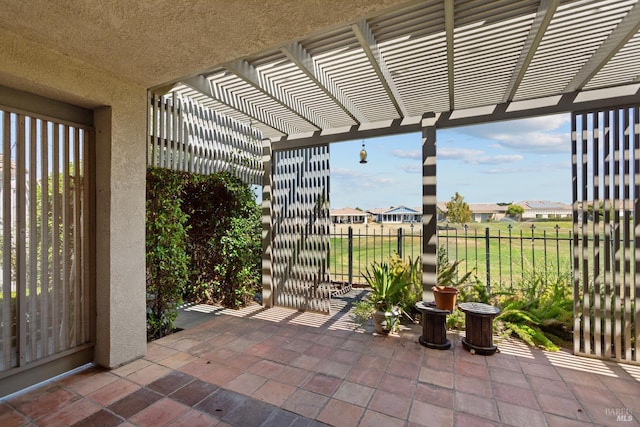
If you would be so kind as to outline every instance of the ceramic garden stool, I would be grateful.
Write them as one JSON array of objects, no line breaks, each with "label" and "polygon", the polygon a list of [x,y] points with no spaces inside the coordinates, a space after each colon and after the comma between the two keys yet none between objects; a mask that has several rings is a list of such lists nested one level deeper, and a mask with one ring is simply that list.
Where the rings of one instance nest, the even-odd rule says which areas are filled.
[{"label": "ceramic garden stool", "polygon": [[433,302],[421,302],[416,303],[416,308],[421,312],[422,318],[423,331],[422,335],[419,339],[420,344],[429,348],[443,350],[451,348],[451,342],[447,339],[445,323],[446,323],[446,316],[451,313],[451,311],[438,309]]},{"label": "ceramic garden stool", "polygon": [[497,346],[493,345],[493,318],[501,312],[499,308],[486,304],[475,302],[458,303],[458,308],[465,313],[466,333],[466,337],[462,339],[462,343],[465,349],[475,354],[490,355],[494,354],[497,350]]}]

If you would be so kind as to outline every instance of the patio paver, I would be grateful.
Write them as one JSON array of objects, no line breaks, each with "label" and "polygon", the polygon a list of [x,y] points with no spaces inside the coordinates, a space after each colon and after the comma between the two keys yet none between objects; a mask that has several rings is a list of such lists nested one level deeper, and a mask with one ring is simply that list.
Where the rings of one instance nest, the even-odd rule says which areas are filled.
[{"label": "patio paver", "polygon": [[[482,425],[511,426],[606,426],[639,425],[640,371],[638,367],[577,357],[566,351],[552,353],[529,348],[516,341],[495,340],[501,352],[491,356],[472,355],[462,348],[460,334],[449,333],[452,349],[441,351],[423,347],[416,343],[422,327],[408,324],[399,336],[374,336],[372,329],[358,330],[347,310],[341,310],[330,316],[277,308],[263,310],[253,307],[241,311],[219,310],[187,329],[148,344],[148,352],[145,357],[112,371],[106,371],[90,366],[0,400],[0,422],[1,426],[40,425],[165,425],[262,427],[303,425],[370,426],[467,426]],[[342,298],[354,298],[359,291],[355,290]],[[619,413],[627,416],[622,423]]]}]

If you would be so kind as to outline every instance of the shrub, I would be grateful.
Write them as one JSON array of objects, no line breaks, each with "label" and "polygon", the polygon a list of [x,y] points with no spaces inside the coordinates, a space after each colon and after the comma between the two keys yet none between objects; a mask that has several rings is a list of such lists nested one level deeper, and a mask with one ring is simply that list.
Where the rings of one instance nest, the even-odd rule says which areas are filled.
[{"label": "shrub", "polygon": [[187,236],[186,216],[182,210],[180,197],[185,175],[161,169],[149,169],[147,175],[146,226],[146,284],[147,306],[147,338],[151,340],[165,335],[173,331],[173,322],[178,314],[176,306],[180,303],[183,289],[187,281],[189,260],[185,249]]}]

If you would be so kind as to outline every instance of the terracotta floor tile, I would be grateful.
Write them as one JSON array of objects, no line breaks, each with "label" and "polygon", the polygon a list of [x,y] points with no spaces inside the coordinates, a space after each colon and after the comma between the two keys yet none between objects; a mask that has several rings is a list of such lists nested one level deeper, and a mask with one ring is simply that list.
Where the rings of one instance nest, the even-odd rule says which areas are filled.
[{"label": "terracotta floor tile", "polygon": [[315,418],[320,411],[326,404],[329,398],[306,390],[299,389],[280,407],[295,413],[306,417]]},{"label": "terracotta floor tile", "polygon": [[295,359],[291,362],[291,366],[299,367],[303,369],[312,370],[321,362],[321,358],[305,354],[301,354]]},{"label": "terracotta floor tile", "polygon": [[27,424],[28,420],[20,413],[12,408],[7,404],[3,402],[0,402],[0,425],[5,426],[19,426]]},{"label": "terracotta floor tile", "polygon": [[144,388],[143,388],[111,404],[106,408],[114,413],[124,418],[128,418],[131,417],[150,405],[162,398],[160,394]]},{"label": "terracotta floor tile", "polygon": [[359,427],[404,427],[405,423],[404,419],[400,419],[396,418],[374,411],[370,410],[366,410],[366,411],[360,422]]},{"label": "terracotta floor tile", "polygon": [[89,399],[83,399],[64,407],[58,411],[52,412],[41,418],[38,423],[44,426],[53,427],[65,427],[70,426],[92,415],[102,409],[99,405]]},{"label": "terracotta floor tile", "polygon": [[195,406],[194,409],[202,411],[216,418],[221,419],[226,415],[242,404],[248,397],[235,392],[222,389],[218,389]]},{"label": "terracotta floor tile", "polygon": [[384,375],[384,370],[380,369],[373,368],[363,369],[356,367],[349,373],[346,379],[349,381],[371,387],[377,387],[377,386]]},{"label": "terracotta floor tile", "polygon": [[297,387],[299,387],[306,382],[308,378],[312,375],[311,371],[306,370],[298,368],[292,366],[288,366],[283,368],[279,375],[275,376],[273,379],[277,380],[277,381]]},{"label": "terracotta floor tile", "polygon": [[302,353],[314,345],[314,341],[310,341],[305,339],[300,338],[296,338],[289,341],[282,346],[282,348]]},{"label": "terracotta floor tile", "polygon": [[193,406],[217,390],[218,387],[207,382],[196,379],[169,395],[169,397],[179,402],[188,406]]},{"label": "terracotta floor tile", "polygon": [[257,357],[243,354],[238,354],[238,355],[226,361],[225,364],[232,367],[242,371],[245,371],[249,369],[254,366],[262,360]]},{"label": "terracotta floor tile", "polygon": [[442,387],[453,388],[454,382],[454,376],[452,372],[446,371],[437,370],[430,368],[426,367],[422,367],[419,374],[418,381],[421,382],[437,385]]},{"label": "terracotta floor tile", "polygon": [[120,378],[116,380],[88,395],[88,397],[103,406],[107,406],[127,395],[139,390],[141,386],[128,380],[123,378]]},{"label": "terracotta floor tile", "polygon": [[334,394],[334,398],[350,403],[361,406],[366,407],[376,389],[367,386],[347,381],[343,381],[339,386],[338,389]]},{"label": "terracotta floor tile", "polygon": [[[484,364],[472,363],[468,361],[458,360],[455,364],[455,372],[457,376],[465,376],[477,378],[484,380],[489,380],[488,368]],[[483,357],[481,356],[473,356],[476,357]]]},{"label": "terracotta floor tile", "polygon": [[218,348],[210,352],[200,355],[204,358],[210,360],[214,362],[219,362],[224,363],[228,360],[238,355],[240,353],[224,348]]},{"label": "terracotta floor tile", "polygon": [[454,417],[454,426],[459,427],[497,427],[502,425],[500,423],[476,416],[460,412],[455,412]]},{"label": "terracotta floor tile", "polygon": [[589,420],[582,405],[576,400],[572,398],[567,398],[546,394],[538,394],[537,398],[540,406],[544,412],[565,417],[587,421]]},{"label": "terracotta floor tile", "polygon": [[260,387],[260,388],[253,393],[252,397],[256,398],[271,404],[279,406],[283,404],[296,390],[296,387],[273,380],[269,380]]},{"label": "terracotta floor tile", "polygon": [[83,377],[77,381],[71,381],[65,384],[65,387],[80,395],[85,396],[114,381],[120,378],[118,376],[106,371],[97,371],[91,375]]},{"label": "terracotta floor tile", "polygon": [[349,373],[352,368],[352,365],[338,362],[331,360],[323,359],[318,363],[314,369],[316,372],[327,374],[325,375],[333,376],[344,379]]},{"label": "terracotta floor tile", "polygon": [[227,383],[226,382],[225,388],[246,395],[250,396],[268,380],[263,377],[249,373],[242,373]]},{"label": "terracotta floor tile", "polygon": [[508,370],[497,368],[489,368],[489,374],[492,381],[495,382],[518,387],[530,389],[530,385],[528,380],[522,372]]},{"label": "terracotta floor tile", "polygon": [[396,394],[400,396],[411,397],[413,395],[417,381],[407,378],[402,377],[387,373],[385,373],[377,387],[378,389],[383,390]]},{"label": "terracotta floor tile", "polygon": [[583,421],[575,420],[566,418],[551,414],[544,414],[546,418],[549,427],[584,427],[593,424]]},{"label": "terracotta floor tile", "polygon": [[362,353],[341,349],[337,349],[333,354],[329,356],[330,359],[341,363],[349,364],[353,365],[362,357]]},{"label": "terracotta floor tile", "polygon": [[356,364],[356,367],[368,369],[366,368],[386,369],[390,362],[389,358],[381,356],[367,354],[363,354]]},{"label": "terracotta floor tile", "polygon": [[517,372],[521,372],[521,367],[517,357],[501,353],[497,353],[491,357],[487,357],[486,360],[487,366],[490,368],[497,368],[503,370],[513,371]]},{"label": "terracotta floor tile", "polygon": [[500,420],[498,413],[496,403],[493,399],[488,399],[487,395],[482,396],[456,391],[454,396],[455,402],[455,407],[456,411],[459,411],[496,421]]},{"label": "terracotta floor tile", "polygon": [[127,423],[123,423],[123,419],[119,417],[106,410],[102,409],[73,425],[73,427],[97,427],[95,426],[106,427],[117,426],[124,427],[128,425],[131,426],[131,424]]},{"label": "terracotta floor tile", "polygon": [[210,369],[203,374],[198,376],[197,377],[204,381],[220,386],[224,385],[231,381],[239,375],[241,374],[241,371],[231,367],[225,365],[219,364],[214,364],[214,368]]},{"label": "terracotta floor tile", "polygon": [[131,422],[135,424],[143,427],[145,426],[154,427],[166,425],[188,411],[189,407],[173,400],[168,398],[164,398],[157,401],[130,418]]},{"label": "terracotta floor tile", "polygon": [[388,374],[391,374],[399,377],[403,377],[407,378],[411,380],[415,380],[418,378],[420,371],[420,366],[409,362],[398,362],[392,361],[388,366],[386,370]]},{"label": "terracotta floor tile", "polygon": [[316,393],[331,397],[337,389],[341,382],[339,378],[329,376],[321,374],[315,374],[303,385],[303,389]]},{"label": "terracotta floor tile", "polygon": [[258,400],[252,399],[247,399],[234,409],[222,417],[222,421],[228,423],[233,426],[252,427],[258,427],[262,425],[264,421],[270,418],[273,413],[280,410],[275,407],[274,406]]},{"label": "terracotta floor tile", "polygon": [[408,414],[411,403],[411,400],[405,397],[381,390],[377,390],[374,394],[368,408],[369,409],[397,418],[406,419]]},{"label": "terracotta floor tile", "polygon": [[533,376],[527,376],[528,381],[536,394],[541,393],[553,394],[553,395],[565,397],[573,397],[573,393],[563,381],[557,380],[551,380],[546,378]]},{"label": "terracotta floor tile", "polygon": [[124,377],[128,376],[134,372],[144,368],[148,366],[152,365],[152,362],[144,359],[138,359],[134,361],[126,364],[118,368],[111,370],[110,372],[117,375]]},{"label": "terracotta floor tile", "polygon": [[34,420],[38,420],[60,410],[65,407],[81,399],[81,397],[58,386],[59,387],[54,387],[48,388],[46,393],[42,395],[36,395],[37,397],[33,400],[24,402],[23,404],[18,405],[14,405],[21,412]]},{"label": "terracotta floor tile", "polygon": [[335,348],[322,345],[315,343],[305,351],[304,350],[304,354],[315,357],[321,359],[329,358],[336,350]]},{"label": "terracotta floor tile", "polygon": [[[454,363],[453,358],[449,358],[433,357],[429,354],[426,354],[421,365],[435,370],[444,371],[448,371],[453,372]],[[433,352],[438,350],[432,350]]]},{"label": "terracotta floor tile", "polygon": [[498,401],[498,406],[502,422],[506,425],[520,427],[545,427],[547,424],[544,415],[539,411],[533,409],[515,405],[505,402]]},{"label": "terracotta floor tile", "polygon": [[160,361],[158,363],[169,368],[173,369],[177,369],[183,366],[198,360],[198,358],[188,353],[178,352],[172,356],[171,356]]},{"label": "terracotta floor tile", "polygon": [[219,420],[207,414],[200,411],[193,409],[191,409],[180,415],[175,419],[171,421],[168,425],[174,427],[208,427],[218,425]]},{"label": "terracotta floor tile", "polygon": [[554,380],[561,378],[555,368],[551,366],[535,363],[521,361],[520,363],[523,372],[528,376],[535,376],[544,378]]},{"label": "terracotta floor tile", "polygon": [[170,373],[171,369],[161,365],[153,364],[148,366],[134,372],[125,377],[129,380],[137,383],[141,385],[146,385]]},{"label": "terracotta floor tile", "polygon": [[364,411],[363,407],[355,405],[339,400],[332,399],[327,404],[323,410],[320,413],[316,419],[320,421],[336,427],[352,427],[357,425]]},{"label": "terracotta floor tile", "polygon": [[298,357],[299,353],[289,350],[279,348],[277,349],[272,349],[267,355],[263,356],[269,360],[271,360],[280,363],[284,364],[288,364]]},{"label": "terracotta floor tile", "polygon": [[451,408],[446,408],[419,401],[414,401],[409,415],[409,420],[412,422],[424,425],[430,425],[444,427],[453,426],[454,412]]},{"label": "terracotta floor tile", "polygon": [[334,348],[340,348],[344,342],[346,340],[342,337],[332,336],[328,334],[323,334],[317,339],[317,343]]},{"label": "terracotta floor tile", "polygon": [[156,343],[157,342],[152,342],[147,344],[147,350],[143,358],[152,362],[158,362],[172,356],[174,356],[180,352],[176,350]]},{"label": "terracotta floor tile", "polygon": [[414,399],[419,401],[424,402],[442,407],[453,409],[454,407],[454,392],[451,388],[446,388],[431,384],[423,383],[418,383],[415,390]]},{"label": "terracotta floor tile", "polygon": [[494,383],[493,387],[495,398],[500,401],[511,403],[515,405],[528,407],[530,408],[539,410],[540,408],[536,399],[536,395],[532,390],[498,383]]},{"label": "terracotta floor tile", "polygon": [[166,395],[170,394],[194,380],[193,376],[177,371],[172,371],[164,376],[154,381],[147,385],[148,388],[157,392],[161,394]]},{"label": "terracotta floor tile", "polygon": [[492,395],[492,390],[491,383],[487,380],[460,375],[456,375],[454,389],[461,392],[470,393],[483,396],[488,396]]},{"label": "terracotta floor tile", "polygon": [[277,376],[282,372],[286,365],[285,365],[268,360],[260,360],[249,368],[247,372],[267,378],[273,378]]}]

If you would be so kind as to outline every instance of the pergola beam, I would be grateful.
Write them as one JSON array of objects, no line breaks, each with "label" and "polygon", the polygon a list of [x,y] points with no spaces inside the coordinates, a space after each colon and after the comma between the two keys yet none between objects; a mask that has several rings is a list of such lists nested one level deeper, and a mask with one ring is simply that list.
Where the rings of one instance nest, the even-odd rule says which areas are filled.
[{"label": "pergola beam", "polygon": [[515,68],[503,97],[503,102],[509,102],[513,100],[522,81],[530,64],[533,59],[543,37],[560,2],[559,0],[542,0],[539,7],[520,54]]},{"label": "pergola beam", "polygon": [[408,111],[396,86],[387,64],[381,52],[369,25],[365,20],[361,20],[357,23],[352,25],[351,28],[379,79],[400,117],[406,117],[410,116]]},{"label": "pergola beam", "polygon": [[224,67],[250,85],[257,89],[265,95],[292,112],[317,129],[328,128],[332,126],[323,118],[297,99],[289,94],[274,82],[264,76],[252,65],[245,60],[228,63]]},{"label": "pergola beam", "polygon": [[[636,104],[640,103],[640,87],[637,83],[616,89],[601,89],[583,92],[574,92],[567,94],[534,100],[524,101],[514,101],[485,107],[478,112],[473,109],[436,113],[436,128],[442,129],[501,121],[527,118],[545,115],[557,114]],[[273,151],[297,148],[301,148],[333,143],[414,132],[421,132],[421,121],[410,121],[396,119],[373,129],[364,125],[353,126],[343,131],[332,133],[315,132],[311,135],[298,136],[290,135],[271,142]],[[422,117],[427,117],[432,113],[427,113]]]},{"label": "pergola beam", "polygon": [[454,0],[445,0],[444,5],[445,34],[446,40],[446,48],[448,81],[449,109],[451,110],[455,109],[455,78],[454,71],[455,73],[454,52]]},{"label": "pergola beam", "polygon": [[280,49],[287,57],[290,60],[330,98],[348,115],[357,123],[362,123],[367,121],[366,117],[362,112],[323,69],[312,57],[301,44],[296,42]]},{"label": "pergola beam", "polygon": [[567,86],[563,92],[573,92],[582,89],[608,62],[640,29],[640,3],[636,3],[632,8],[595,52]]},{"label": "pergola beam", "polygon": [[252,118],[284,134],[299,133],[304,131],[296,128],[295,128],[267,110],[253,104],[239,97],[235,94],[223,88],[201,75],[181,80],[181,83],[206,96],[231,108],[242,112]]}]

